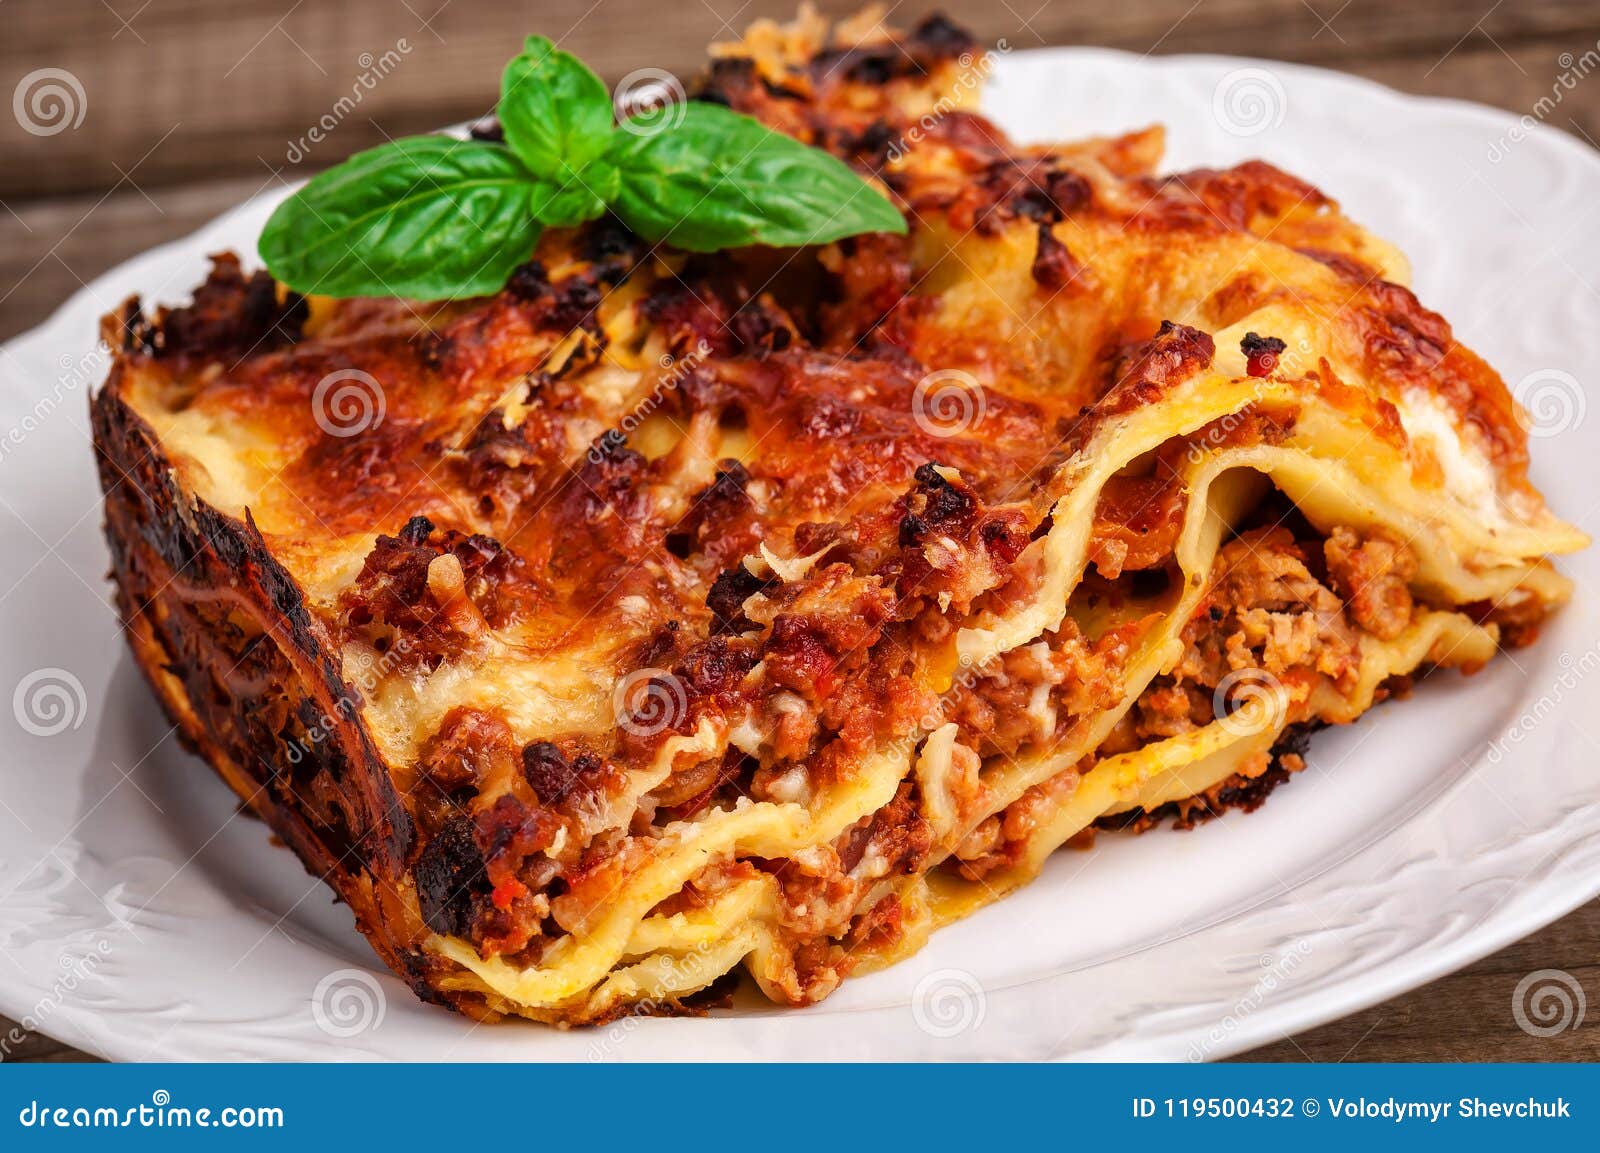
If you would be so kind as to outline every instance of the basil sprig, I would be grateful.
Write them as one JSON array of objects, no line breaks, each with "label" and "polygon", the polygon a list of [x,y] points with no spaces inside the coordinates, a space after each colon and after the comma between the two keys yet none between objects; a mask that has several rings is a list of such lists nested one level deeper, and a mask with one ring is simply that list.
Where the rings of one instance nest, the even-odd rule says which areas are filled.
[{"label": "basil sprig", "polygon": [[607,89],[592,71],[543,37],[531,37],[504,71],[498,108],[505,144],[434,136],[409,137],[366,151],[317,176],[275,210],[259,240],[259,253],[274,276],[302,294],[454,299],[493,293],[532,252],[543,226],[572,227],[611,211],[647,241],[699,252],[755,244],[786,248],[823,243],[866,232],[905,233],[905,219],[888,200],[838,159],[718,105],[688,102],[666,116],[634,117],[616,126]]},{"label": "basil sprig", "polygon": [[653,134],[620,132],[606,156],[619,170],[619,192],[609,205],[633,230],[653,242],[662,240],[686,250],[707,251],[752,244],[789,248],[822,243],[863,232],[904,232],[907,228],[899,210],[837,158],[718,105],[689,102],[678,126]]}]

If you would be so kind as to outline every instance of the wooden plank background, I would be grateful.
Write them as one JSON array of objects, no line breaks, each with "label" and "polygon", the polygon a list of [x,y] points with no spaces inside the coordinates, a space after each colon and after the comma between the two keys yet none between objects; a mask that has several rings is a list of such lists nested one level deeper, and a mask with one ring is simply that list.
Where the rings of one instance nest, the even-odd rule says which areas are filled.
[{"label": "wooden plank background", "polygon": [[[791,15],[793,0],[115,0],[0,0],[0,97],[13,96],[13,114],[0,119],[0,340],[24,331],[95,274],[157,243],[181,236],[268,182],[315,170],[385,138],[478,116],[492,105],[500,66],[525,33],[540,31],[586,59],[611,82],[642,66],[692,74],[710,40],[726,37],[758,17]],[[940,7],[989,42],[1003,36],[1018,49],[1049,44],[1094,44],[1144,53],[1216,52],[1310,63],[1360,74],[1411,92],[1474,99],[1527,115],[1571,71],[1600,43],[1600,6],[1593,0],[1090,0],[946,0]],[[1600,1056],[1600,1004],[1589,1022],[1549,1038],[1531,1037],[1514,1023],[1511,998],[1521,977],[1536,969],[1564,969],[1600,1000],[1600,901],[1516,945],[1419,991],[1256,1052],[1258,1059],[1592,1060]],[[44,68],[66,71],[69,127],[48,136],[28,132],[15,110],[51,78],[33,76]],[[1594,144],[1600,137],[1600,75],[1588,75],[1567,90],[1547,122]],[[360,101],[320,143],[297,144],[313,125],[359,88]],[[82,1055],[35,1034],[10,1059],[84,1059]],[[928,9],[924,3],[900,0],[892,18],[908,24]],[[855,0],[823,0],[819,8],[837,16],[856,10]],[[34,119],[54,124],[47,105]]]}]

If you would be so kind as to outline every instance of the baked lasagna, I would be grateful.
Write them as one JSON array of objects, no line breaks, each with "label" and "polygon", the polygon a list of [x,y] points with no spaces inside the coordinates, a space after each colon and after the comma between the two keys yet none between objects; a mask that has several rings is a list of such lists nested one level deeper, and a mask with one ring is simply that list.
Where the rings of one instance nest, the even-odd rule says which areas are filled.
[{"label": "baked lasagna", "polygon": [[1160,176],[1161,131],[1023,148],[971,108],[986,61],[972,38],[938,17],[900,34],[867,19],[831,28],[811,15],[716,48],[696,92],[836,155],[891,194],[911,228],[804,249],[687,253],[645,243],[612,218],[546,234],[500,293],[460,302],[304,298],[222,254],[188,306],[146,312],[135,299],[103,327],[116,359],[92,413],[119,607],[136,659],[185,739],[348,906],[375,950],[423,997],[486,1020],[512,1014],[567,1025],[635,1013],[697,1012],[726,998],[741,972],[781,1004],[816,1003],[848,976],[906,958],[939,927],[1027,882],[1060,846],[1251,808],[1300,769],[1313,730],[1351,722],[1431,669],[1481,667],[1501,648],[1529,644],[1569,587],[1546,559],[1586,545],[1529,484],[1521,415],[1498,375],[1408,290],[1405,260],[1309,185],[1265,163]]}]

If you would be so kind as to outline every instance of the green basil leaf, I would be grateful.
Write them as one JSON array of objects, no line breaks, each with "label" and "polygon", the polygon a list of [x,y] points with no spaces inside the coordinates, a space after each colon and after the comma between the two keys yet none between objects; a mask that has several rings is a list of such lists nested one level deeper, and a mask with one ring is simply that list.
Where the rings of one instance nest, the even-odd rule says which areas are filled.
[{"label": "green basil leaf", "polygon": [[437,136],[404,138],[356,155],[317,176],[273,213],[261,235],[258,249],[272,275],[299,292],[337,296],[396,296],[423,299],[461,298],[497,292],[517,265],[530,257],[541,230],[529,207],[538,185],[508,149],[499,145]]},{"label": "green basil leaf", "polygon": [[545,37],[529,36],[522,53],[510,61],[504,70],[497,114],[508,145],[534,174],[560,182],[564,164],[577,169],[604,152],[613,130],[612,102],[605,86],[599,78],[573,56],[559,50]]},{"label": "green basil leaf", "polygon": [[865,232],[905,233],[906,221],[892,203],[838,159],[718,105],[689,102],[676,126],[657,129],[624,121],[606,156],[620,170],[620,192],[611,207],[628,226],[651,242],[665,241],[693,252],[756,244],[787,248],[818,244]]},{"label": "green basil leaf", "polygon": [[608,203],[616,197],[619,187],[619,175],[615,167],[601,157],[577,168],[563,161],[558,175],[550,180],[542,180],[531,201],[531,211],[538,220],[550,227],[574,227],[603,214]]}]

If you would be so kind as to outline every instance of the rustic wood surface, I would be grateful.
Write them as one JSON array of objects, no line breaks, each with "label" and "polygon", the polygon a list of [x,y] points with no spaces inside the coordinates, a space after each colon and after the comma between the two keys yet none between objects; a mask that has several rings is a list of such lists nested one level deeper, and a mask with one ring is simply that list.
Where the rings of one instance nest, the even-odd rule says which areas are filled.
[{"label": "rustic wood surface", "polygon": [[[265,184],[315,170],[385,138],[474,117],[490,108],[499,67],[522,35],[535,30],[551,35],[614,81],[642,66],[692,73],[708,41],[729,36],[755,18],[791,14],[793,0],[536,0],[0,0],[0,97],[13,96],[13,116],[0,115],[0,340],[39,322],[79,286],[129,256],[187,233]],[[939,6],[990,42],[1004,36],[1013,47],[1090,43],[1145,53],[1213,52],[1307,62],[1367,76],[1406,91],[1476,100],[1528,115],[1547,96],[1545,121],[1595,145],[1600,135],[1600,63],[1600,13],[1594,0],[1127,0],[1112,4],[1061,0],[946,0]],[[1600,1060],[1600,1004],[1581,1026],[1540,1038],[1519,1027],[1511,1009],[1518,982],[1534,970],[1559,969],[1600,998],[1600,907],[1599,900],[1497,954],[1424,988],[1248,1055],[1260,1060]],[[81,90],[66,90],[73,126],[47,136],[27,132],[16,110],[47,78],[28,78],[41,69],[65,69]],[[93,1059],[39,1034],[33,1034],[6,1059],[34,1061]],[[311,126],[359,89],[321,143],[304,140]],[[901,0],[892,18],[912,22],[928,5]],[[826,0],[818,6],[833,15],[855,10],[856,0]]]}]

